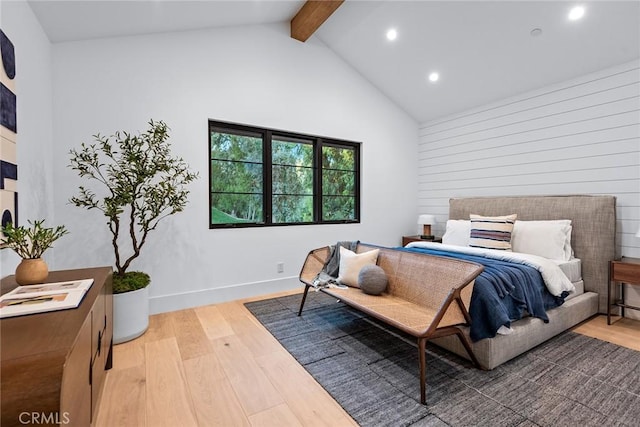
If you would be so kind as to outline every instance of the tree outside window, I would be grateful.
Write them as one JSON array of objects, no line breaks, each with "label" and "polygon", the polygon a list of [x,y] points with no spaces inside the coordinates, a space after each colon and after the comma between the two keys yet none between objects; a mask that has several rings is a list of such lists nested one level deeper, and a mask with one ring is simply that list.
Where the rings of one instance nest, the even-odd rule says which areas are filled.
[{"label": "tree outside window", "polygon": [[262,201],[262,197],[264,189],[263,141],[260,135],[242,134],[234,134],[216,131],[211,133],[211,174],[211,224],[265,223]]},{"label": "tree outside window", "polygon": [[326,223],[359,222],[359,144],[355,143],[234,124],[210,121],[210,228]]}]

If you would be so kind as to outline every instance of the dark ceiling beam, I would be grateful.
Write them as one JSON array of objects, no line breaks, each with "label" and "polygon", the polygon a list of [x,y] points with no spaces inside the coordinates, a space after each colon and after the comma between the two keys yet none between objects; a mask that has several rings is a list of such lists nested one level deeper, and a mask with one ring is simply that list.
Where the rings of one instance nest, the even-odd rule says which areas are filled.
[{"label": "dark ceiling beam", "polygon": [[329,17],[345,0],[308,0],[302,7],[291,21],[291,37],[300,41],[305,42]]}]

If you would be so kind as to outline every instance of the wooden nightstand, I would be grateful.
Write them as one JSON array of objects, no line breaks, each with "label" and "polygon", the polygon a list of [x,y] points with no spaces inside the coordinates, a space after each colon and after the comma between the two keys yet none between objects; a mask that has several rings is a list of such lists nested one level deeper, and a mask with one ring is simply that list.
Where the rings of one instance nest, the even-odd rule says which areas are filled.
[{"label": "wooden nightstand", "polygon": [[[608,303],[607,310],[607,324],[611,325],[611,311],[612,307],[620,307],[620,314],[623,318],[625,308],[636,310],[640,310],[640,307],[628,305],[625,301],[624,288],[623,284],[634,285],[640,286],[640,259],[626,257],[622,257],[619,261],[610,261],[609,278],[609,282],[607,299]],[[614,291],[613,289],[614,300],[612,303],[611,299],[612,295],[611,282],[613,282]]]},{"label": "wooden nightstand", "polygon": [[433,240],[423,239],[419,236],[421,235],[414,235],[412,236],[403,236],[402,239],[402,246],[406,246],[409,243],[418,241],[427,242],[432,242],[441,243],[443,238],[435,237]]}]

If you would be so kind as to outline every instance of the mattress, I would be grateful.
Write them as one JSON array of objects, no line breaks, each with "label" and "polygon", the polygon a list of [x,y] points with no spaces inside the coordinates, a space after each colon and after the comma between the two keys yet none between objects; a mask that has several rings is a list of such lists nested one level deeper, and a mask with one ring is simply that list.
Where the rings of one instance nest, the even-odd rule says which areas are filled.
[{"label": "mattress", "polygon": [[582,280],[581,267],[581,260],[577,258],[574,258],[568,261],[551,260],[558,265],[560,269],[567,277],[571,282],[578,282]]},{"label": "mattress", "polygon": [[575,287],[574,291],[569,293],[569,295],[565,298],[565,302],[575,297],[584,293],[584,283],[582,280],[578,280],[580,281],[572,282]]},{"label": "mattress", "polygon": [[584,293],[584,283],[582,279],[581,268],[581,260],[577,258],[574,258],[568,261],[563,261],[553,260],[553,262],[557,264],[562,272],[563,272],[572,283],[575,287],[575,290],[571,292],[565,299],[565,301]]}]

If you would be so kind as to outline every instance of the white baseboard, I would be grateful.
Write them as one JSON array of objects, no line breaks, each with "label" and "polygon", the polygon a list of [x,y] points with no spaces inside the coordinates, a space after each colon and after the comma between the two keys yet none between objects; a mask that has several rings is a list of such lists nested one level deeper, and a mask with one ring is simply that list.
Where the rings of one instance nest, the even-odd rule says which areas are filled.
[{"label": "white baseboard", "polygon": [[631,310],[627,309],[629,310],[625,310],[625,317],[628,318],[636,320],[640,320],[640,312],[636,310]]},{"label": "white baseboard", "polygon": [[206,305],[220,303],[233,300],[283,291],[295,289],[302,286],[296,276],[286,278],[257,282],[238,284],[220,288],[206,289],[195,291],[150,297],[149,300],[149,308],[150,314],[155,314]]}]

